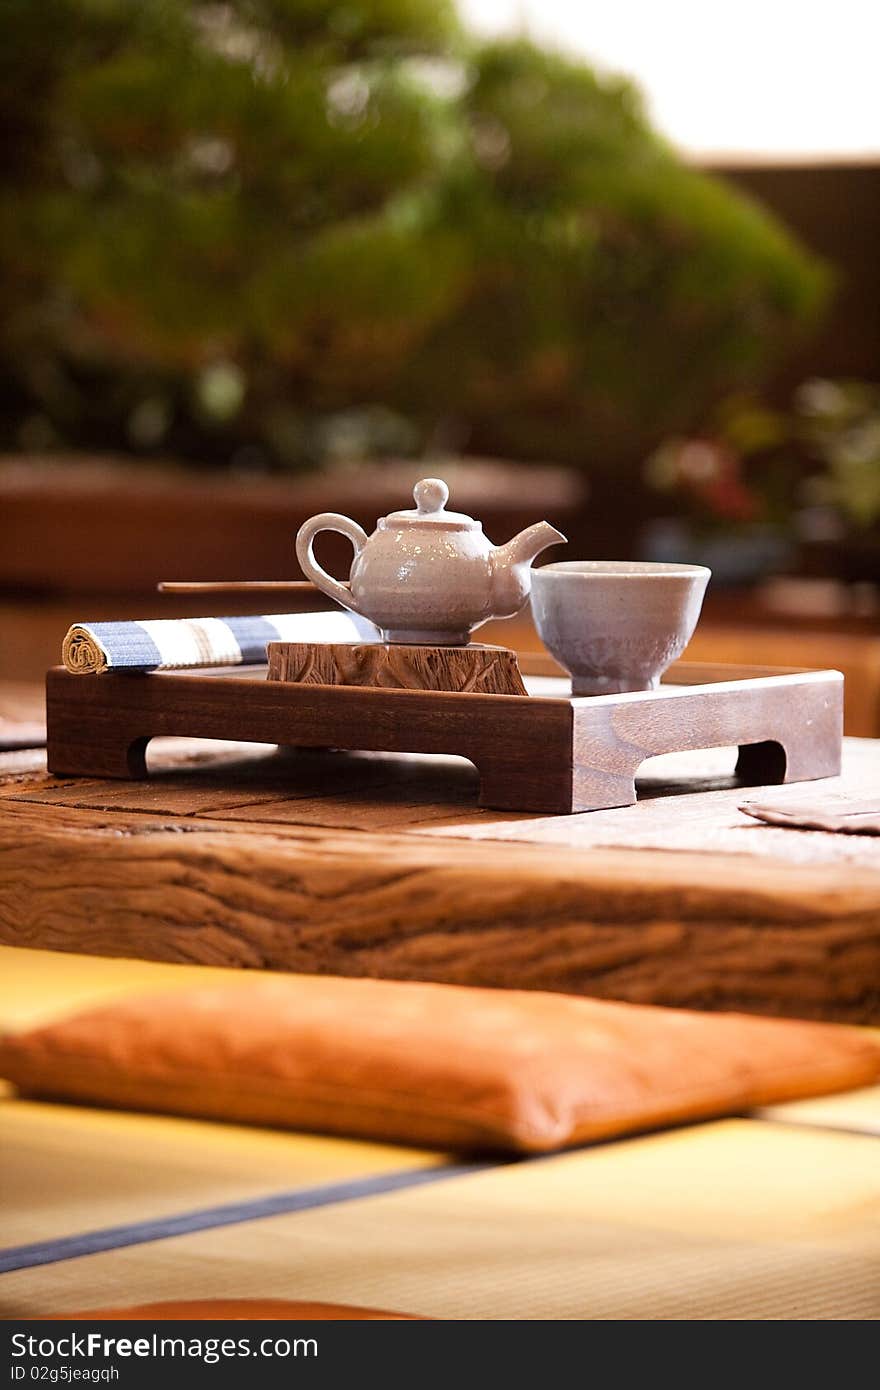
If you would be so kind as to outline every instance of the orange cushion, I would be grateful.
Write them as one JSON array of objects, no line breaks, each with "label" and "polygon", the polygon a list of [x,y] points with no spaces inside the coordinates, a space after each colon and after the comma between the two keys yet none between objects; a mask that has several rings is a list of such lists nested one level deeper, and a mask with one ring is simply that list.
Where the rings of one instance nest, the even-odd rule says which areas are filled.
[{"label": "orange cushion", "polygon": [[544,1151],[653,1126],[722,1114],[868,1083],[880,1075],[880,1046],[866,1035],[838,1026],[719,1014],[712,1015],[557,995],[402,982],[279,975],[251,977],[161,995],[130,997],[0,1041],[0,1073],[26,1093],[95,1104],[328,1132],[444,1148]]},{"label": "orange cushion", "polygon": [[327,1320],[421,1320],[410,1315],[334,1304],[265,1299],[205,1299],[182,1302],[175,1301],[138,1305],[127,1308],[93,1309],[82,1312],[47,1315],[33,1320],[156,1320],[273,1320],[296,1321]]}]

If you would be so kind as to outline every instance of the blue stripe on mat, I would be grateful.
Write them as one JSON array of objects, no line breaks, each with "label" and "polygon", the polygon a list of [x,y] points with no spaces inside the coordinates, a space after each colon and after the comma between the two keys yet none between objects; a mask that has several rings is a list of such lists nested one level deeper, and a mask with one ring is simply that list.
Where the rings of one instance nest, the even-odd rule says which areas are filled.
[{"label": "blue stripe on mat", "polygon": [[252,1200],[196,1210],[153,1220],[83,1232],[69,1237],[0,1250],[0,1274],[197,1232],[379,1195],[471,1174],[498,1166],[494,1162],[485,1161],[423,1169],[397,1171],[348,1182],[283,1192]]},{"label": "blue stripe on mat", "polygon": [[264,617],[254,617],[230,617],[222,620],[232,633],[239,645],[241,651],[243,664],[266,662],[268,642],[279,640],[280,635],[275,626]]},{"label": "blue stripe on mat", "polygon": [[162,663],[162,654],[157,644],[147,631],[137,621],[102,621],[81,625],[92,634],[108,654],[110,667],[115,669],[131,667],[146,670],[153,669]]}]

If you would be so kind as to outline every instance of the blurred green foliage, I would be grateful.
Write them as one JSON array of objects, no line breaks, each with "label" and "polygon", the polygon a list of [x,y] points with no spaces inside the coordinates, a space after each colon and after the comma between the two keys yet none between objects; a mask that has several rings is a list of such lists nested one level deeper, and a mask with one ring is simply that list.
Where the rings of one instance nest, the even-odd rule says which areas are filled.
[{"label": "blurred green foliage", "polygon": [[700,438],[674,437],[663,442],[645,462],[645,479],[650,487],[675,499],[677,516],[688,516],[700,526],[727,530],[739,523],[768,523],[795,534],[819,528],[824,539],[871,533],[880,523],[880,385],[864,381],[808,379],[796,391],[789,411],[774,408],[756,398],[734,396],[720,403],[708,428]]},{"label": "blurred green foliage", "polygon": [[841,519],[847,532],[876,530],[880,521],[880,384],[859,381],[842,381],[809,380],[802,385],[795,398],[795,436],[819,467],[810,475],[807,496],[812,505],[833,509]]},{"label": "blurred green foliage", "polygon": [[766,212],[682,162],[651,132],[632,86],[523,41],[479,45],[463,36],[448,0],[0,0],[0,108],[8,152],[0,180],[0,442],[6,447],[122,448],[246,466],[302,467],[334,457],[455,445],[517,457],[634,465],[664,434],[692,428],[724,393],[759,382],[821,308],[826,275]]}]

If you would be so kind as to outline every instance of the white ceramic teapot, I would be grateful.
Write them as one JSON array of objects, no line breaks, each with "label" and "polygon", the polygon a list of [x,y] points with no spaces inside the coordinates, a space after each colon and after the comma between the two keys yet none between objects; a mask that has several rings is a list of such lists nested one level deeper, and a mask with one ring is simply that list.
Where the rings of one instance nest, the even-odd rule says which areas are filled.
[{"label": "white ceramic teapot", "polygon": [[[328,512],[311,518],[299,530],[296,542],[297,557],[304,573],[316,586],[343,606],[373,621],[387,642],[465,645],[473,629],[491,619],[513,616],[524,606],[530,594],[531,564],[541,551],[567,539],[546,520],[532,525],[503,546],[492,546],[477,520],[444,508],[450,492],[443,480],[427,478],[414,487],[415,509],[396,511],[378,520],[376,529],[369,538],[361,526],[343,515]],[[355,552],[348,583],[336,580],[321,568],[313,555],[314,538],[323,530],[340,532],[352,542]]]}]

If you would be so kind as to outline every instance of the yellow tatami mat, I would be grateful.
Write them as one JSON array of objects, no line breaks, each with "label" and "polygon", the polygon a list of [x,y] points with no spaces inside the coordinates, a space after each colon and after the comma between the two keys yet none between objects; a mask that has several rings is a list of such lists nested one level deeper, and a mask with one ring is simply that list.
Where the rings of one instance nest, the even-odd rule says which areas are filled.
[{"label": "yellow tatami mat", "polygon": [[153,1220],[189,1210],[244,1201],[269,1194],[365,1178],[369,1176],[444,1163],[442,1154],[336,1138],[7,1099],[0,1101],[0,1248],[53,1240],[109,1226]]},{"label": "yellow tatami mat", "polygon": [[761,1118],[770,1121],[843,1130],[880,1137],[880,1086],[872,1086],[837,1095],[813,1098],[765,1108],[754,1113]]},{"label": "yellow tatami mat", "polygon": [[97,1005],[128,993],[191,987],[210,980],[222,980],[241,975],[239,971],[194,965],[180,965],[23,949],[0,945],[0,1030],[25,1028],[38,1025],[62,1014]]},{"label": "yellow tatami mat", "polygon": [[425,1187],[190,1235],[9,1274],[0,1279],[0,1313],[9,1317],[125,1302],[243,1295],[327,1300],[387,1307],[443,1318],[510,1319],[871,1319],[880,1317],[880,1168],[876,1139],[751,1121],[726,1121],[503,1167]]}]

